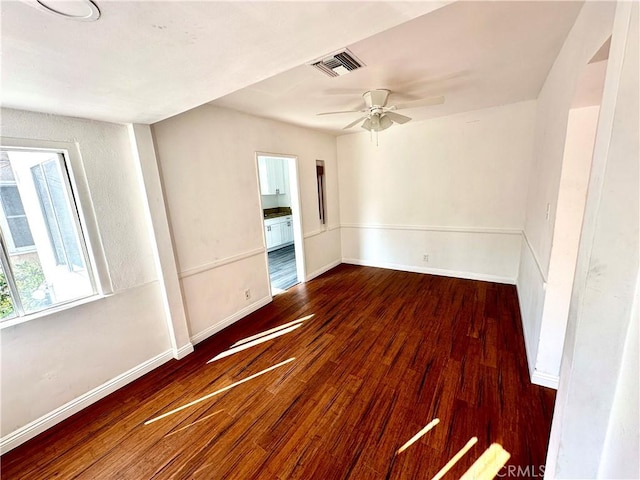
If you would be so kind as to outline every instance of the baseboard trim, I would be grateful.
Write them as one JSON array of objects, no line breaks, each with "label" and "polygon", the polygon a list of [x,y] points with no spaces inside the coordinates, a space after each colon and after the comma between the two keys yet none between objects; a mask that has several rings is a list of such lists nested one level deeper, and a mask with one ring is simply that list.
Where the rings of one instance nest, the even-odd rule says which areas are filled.
[{"label": "baseboard trim", "polygon": [[83,394],[49,413],[10,433],[0,439],[0,454],[4,454],[69,417],[151,371],[165,363],[173,358],[173,350],[168,350],[119,375],[105,383]]},{"label": "baseboard trim", "polygon": [[457,271],[444,269],[419,267],[410,265],[406,265],[382,262],[372,262],[359,259],[343,258],[342,263],[364,266],[366,266],[418,273],[466,279],[492,282],[497,283],[516,285],[516,278],[482,274],[473,272]]},{"label": "baseboard trim", "polygon": [[173,357],[178,360],[179,360],[185,357],[194,351],[194,347],[192,343],[188,343],[183,346],[177,349],[173,349]]},{"label": "baseboard trim", "polygon": [[559,385],[559,378],[557,375],[553,375],[535,370],[531,378],[531,382],[534,384],[550,388],[557,390]]},{"label": "baseboard trim", "polygon": [[199,343],[223,329],[266,305],[272,301],[272,297],[268,295],[219,322],[192,336],[191,340],[194,345]]},{"label": "baseboard trim", "polygon": [[309,281],[315,278],[336,267],[342,263],[342,260],[337,260],[335,261],[330,263],[326,265],[306,276],[306,280],[304,281]]}]

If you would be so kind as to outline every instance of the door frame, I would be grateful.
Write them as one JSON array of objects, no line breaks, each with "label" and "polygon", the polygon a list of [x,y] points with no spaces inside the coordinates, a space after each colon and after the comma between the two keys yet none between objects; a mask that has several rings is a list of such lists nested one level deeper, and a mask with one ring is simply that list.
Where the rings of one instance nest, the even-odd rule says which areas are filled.
[{"label": "door frame", "polygon": [[293,226],[294,230],[294,248],[296,259],[296,264],[297,278],[299,283],[304,283],[306,280],[306,269],[304,251],[304,238],[302,226],[302,216],[299,165],[299,160],[297,155],[255,151],[255,166],[257,178],[257,188],[259,201],[260,211],[259,210],[264,251],[264,257],[268,282],[272,298],[273,294],[269,272],[268,254],[264,226],[264,220],[262,198],[260,184],[259,157],[266,157],[285,159],[289,175],[289,183]]}]

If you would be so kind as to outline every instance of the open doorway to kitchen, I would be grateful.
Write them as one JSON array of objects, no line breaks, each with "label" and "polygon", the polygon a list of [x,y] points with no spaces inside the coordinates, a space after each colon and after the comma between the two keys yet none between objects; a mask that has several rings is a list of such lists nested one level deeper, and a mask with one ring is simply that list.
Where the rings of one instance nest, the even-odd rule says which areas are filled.
[{"label": "open doorway to kitchen", "polygon": [[293,156],[257,153],[257,159],[260,193],[267,261],[272,295],[276,295],[299,283],[304,280],[304,257],[298,177],[297,158]]}]

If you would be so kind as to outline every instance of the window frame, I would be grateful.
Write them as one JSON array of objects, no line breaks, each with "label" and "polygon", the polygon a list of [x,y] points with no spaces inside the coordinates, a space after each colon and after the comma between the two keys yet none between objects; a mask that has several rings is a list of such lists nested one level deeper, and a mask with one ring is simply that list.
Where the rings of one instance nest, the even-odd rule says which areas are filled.
[{"label": "window frame", "polygon": [[[113,293],[113,289],[101,240],[78,143],[70,142],[54,141],[0,137],[0,148],[5,150],[42,152],[47,151],[60,155],[59,166],[70,204],[71,210],[75,213],[72,217],[80,237],[80,247],[85,259],[89,277],[93,288],[93,294],[82,298],[59,303],[39,311],[25,314],[23,309],[16,309],[16,315],[0,321],[0,329],[52,314],[103,298]],[[4,252],[0,252],[2,259],[2,265],[8,283],[15,283],[8,269],[8,250],[4,250],[8,246],[0,234]],[[18,297],[17,304],[21,303]]]}]

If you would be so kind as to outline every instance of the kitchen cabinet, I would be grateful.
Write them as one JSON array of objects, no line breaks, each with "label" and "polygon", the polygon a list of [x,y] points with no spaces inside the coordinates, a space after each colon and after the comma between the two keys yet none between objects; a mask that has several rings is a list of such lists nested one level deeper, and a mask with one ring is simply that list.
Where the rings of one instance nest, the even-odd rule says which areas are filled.
[{"label": "kitchen cabinet", "polygon": [[281,223],[273,223],[270,225],[266,225],[265,228],[266,239],[267,249],[273,249],[282,245],[283,241],[282,228]]},{"label": "kitchen cabinet", "polygon": [[259,157],[258,162],[261,194],[266,195],[285,194],[287,190],[287,181],[288,175],[286,170],[288,167],[286,159]]},{"label": "kitchen cabinet", "polygon": [[292,220],[292,216],[288,216],[286,221],[281,224],[282,226],[283,243],[288,244],[293,243],[294,239]]},{"label": "kitchen cabinet", "polygon": [[265,234],[267,250],[270,251],[287,245],[293,243],[294,238],[293,233],[292,216],[289,215],[265,220],[264,222]]}]

